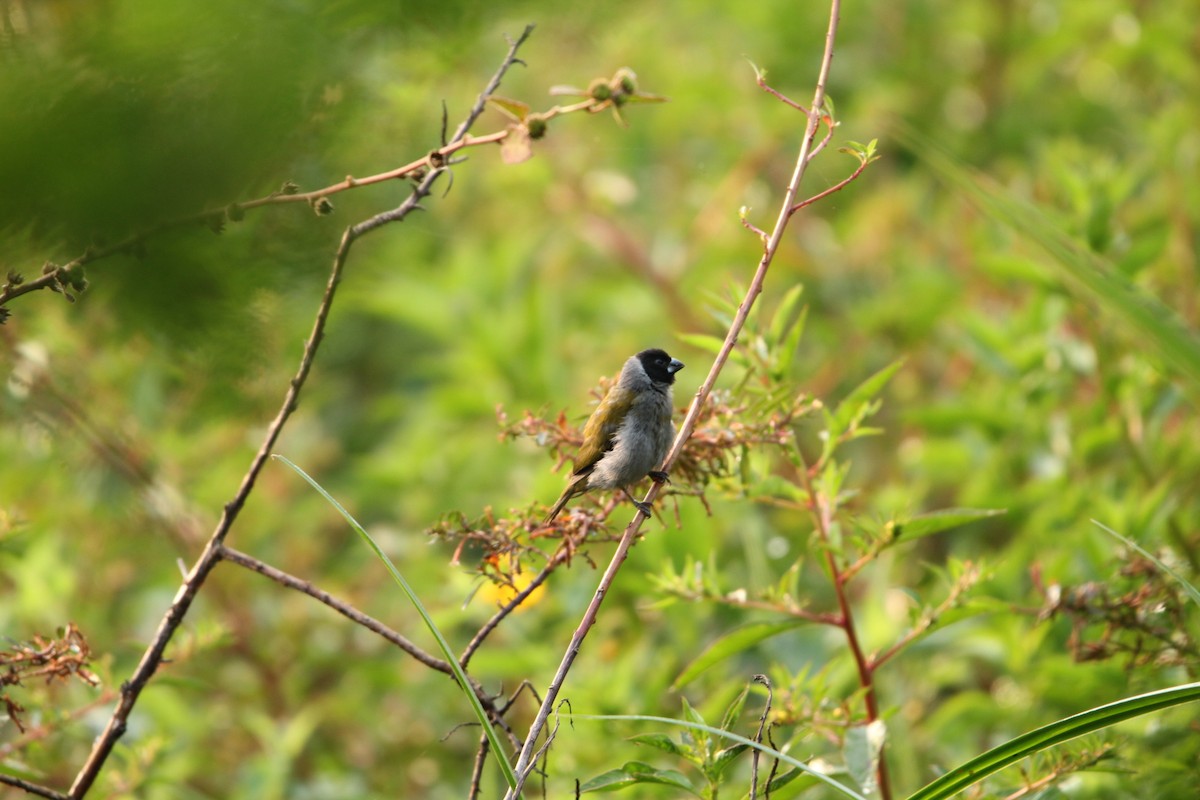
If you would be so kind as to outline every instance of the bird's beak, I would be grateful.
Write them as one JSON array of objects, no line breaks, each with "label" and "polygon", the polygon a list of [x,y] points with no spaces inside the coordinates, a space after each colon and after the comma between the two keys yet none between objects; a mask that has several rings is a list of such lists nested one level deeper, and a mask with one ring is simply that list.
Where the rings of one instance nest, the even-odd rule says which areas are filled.
[{"label": "bird's beak", "polygon": [[672,359],[668,366],[668,372],[673,375],[684,367],[684,363],[676,359]]}]

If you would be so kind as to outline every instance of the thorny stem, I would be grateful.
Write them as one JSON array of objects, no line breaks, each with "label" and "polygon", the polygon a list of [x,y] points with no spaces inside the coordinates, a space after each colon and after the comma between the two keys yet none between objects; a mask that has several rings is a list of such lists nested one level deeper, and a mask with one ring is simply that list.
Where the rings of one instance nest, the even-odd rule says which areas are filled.
[{"label": "thorny stem", "polygon": [[[297,372],[290,382],[279,411],[269,426],[263,441],[232,500],[225,505],[220,520],[201,554],[192,566],[163,618],[153,639],[141,658],[132,676],[122,685],[120,701],[72,785],[68,797],[77,800],[87,793],[126,727],[127,720],[141,693],[162,663],[167,645],[190,609],[192,603],[211,571],[221,559],[224,541],[253,488],[287,420],[297,407],[300,391],[311,370],[350,249],[357,238],[386,223],[402,219],[418,207],[420,200],[427,196],[445,168],[429,170],[400,206],[347,228],[336,251],[332,269],[309,336],[305,343]],[[533,31],[528,25],[522,34],[511,46],[501,64],[452,138],[451,144],[463,139],[470,126],[484,110],[487,96],[493,92],[508,69],[517,61],[516,52]]]},{"label": "thorny stem", "polygon": [[[755,301],[762,291],[766,275],[781,241],[789,219],[797,210],[797,197],[801,180],[814,153],[814,141],[819,126],[840,14],[840,0],[831,0],[831,9],[823,56],[812,103],[808,111],[806,128],[792,175],[786,188],[774,229],[764,242],[757,270],[706,378],[697,391],[662,468],[666,472],[670,471],[695,427],[700,414],[737,341]],[[627,527],[569,644],[526,738],[515,767],[518,783],[505,794],[506,800],[514,800],[520,796],[525,782],[535,766],[536,743],[542,732],[564,682],[588,632],[595,622],[602,602],[635,540],[646,517],[640,509]],[[645,504],[653,503],[661,486],[654,482],[643,500]]]}]

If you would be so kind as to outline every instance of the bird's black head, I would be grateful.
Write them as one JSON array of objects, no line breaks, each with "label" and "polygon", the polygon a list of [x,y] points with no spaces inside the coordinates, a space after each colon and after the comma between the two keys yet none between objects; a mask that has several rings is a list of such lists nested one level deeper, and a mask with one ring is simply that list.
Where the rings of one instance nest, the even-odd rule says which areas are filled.
[{"label": "bird's black head", "polygon": [[683,363],[671,357],[662,349],[652,348],[640,352],[636,356],[647,375],[653,381],[657,383],[673,384],[675,379],[675,373],[684,367]]}]

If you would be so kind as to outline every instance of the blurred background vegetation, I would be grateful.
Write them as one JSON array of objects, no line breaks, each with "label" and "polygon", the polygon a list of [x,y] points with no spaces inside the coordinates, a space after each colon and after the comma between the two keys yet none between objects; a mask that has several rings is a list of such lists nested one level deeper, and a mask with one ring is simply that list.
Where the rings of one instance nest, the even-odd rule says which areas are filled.
[{"label": "blurred background vegetation", "polygon": [[[663,346],[687,363],[677,389],[683,406],[710,362],[681,335],[724,333],[714,310],[752,275],[760,244],[739,225],[738,208],[768,228],[793,165],[804,117],[758,90],[748,60],[767,70],[770,84],[803,103],[811,95],[829,9],[822,3],[616,2],[571,8],[549,3],[262,2],[0,1],[0,268],[27,275],[172,216],[268,194],[290,179],[306,190],[399,166],[438,145],[443,100],[455,125],[525,23],[539,25],[500,92],[543,109],[555,84],[585,85],[624,66],[669,103],[628,109],[626,129],[605,116],[556,119],[530,162],[504,166],[496,149],[473,150],[426,212],[364,240],[354,252],[312,377],[278,449],[312,473],[375,533],[459,647],[490,613],[471,559],[425,532],[447,514],[505,513],[555,499],[564,479],[532,441],[500,442],[495,409],[586,416],[590,389],[640,347]],[[969,560],[984,572],[961,616],[899,656],[879,676],[895,784],[902,795],[985,748],[1053,719],[1142,691],[1197,678],[1196,616],[1172,585],[1088,521],[1102,520],[1195,580],[1200,554],[1200,457],[1195,388],[1102,301],[1065,281],[1046,253],[981,210],[895,135],[897,120],[1005,188],[1196,330],[1200,197],[1200,55],[1195,2],[873,2],[845,3],[829,89],[841,124],[834,145],[879,138],[882,157],[857,183],[794,218],[761,300],[768,315],[788,289],[803,284],[807,326],[788,379],[831,405],[883,366],[903,358],[875,421],[882,433],[848,447],[853,515],[865,524],[944,507],[1007,508],[1007,514],[887,552],[855,587],[865,648],[886,648],[922,606],[940,601],[954,571]],[[202,225],[153,238],[142,253],[96,261],[77,303],[46,291],[19,297],[1,329],[0,633],[15,643],[75,622],[90,641],[106,689],[127,677],[196,552],[234,491],[295,369],[342,227],[400,202],[408,188],[399,182],[338,194],[327,218],[302,205],[257,209],[216,236]],[[102,796],[263,798],[464,797],[477,736],[456,686],[306,598],[224,564],[206,587],[101,780]],[[713,719],[756,672],[771,672],[787,705],[858,703],[844,640],[811,626],[765,641],[672,690],[680,671],[723,633],[775,615],[674,598],[654,578],[699,563],[723,591],[767,589],[812,543],[808,516],[751,502],[732,481],[709,491],[710,511],[690,497],[646,527],[565,690],[576,712],[680,714],[681,695]],[[411,610],[351,530],[286,468],[268,466],[229,543],[316,583],[424,642]],[[1051,790],[1072,797],[1194,797],[1200,741],[1192,708],[1131,722],[1077,749],[1117,745],[1103,770],[1075,774]],[[110,712],[98,689],[72,684],[14,689],[34,734],[0,726],[4,770],[65,788]],[[472,669],[490,688],[545,687],[598,576],[581,557],[479,652]],[[636,730],[590,723],[563,729],[551,757],[550,797],[628,759],[656,760],[623,738]],[[855,163],[830,149],[809,171],[808,194],[838,181]],[[816,560],[802,566],[811,609],[831,609],[828,585]],[[988,786],[1000,798],[1023,783],[1015,771]],[[490,111],[474,132],[502,129],[507,120]],[[1051,761],[1027,765],[1032,780],[1053,770]],[[536,707],[531,701],[513,721],[523,731]],[[822,754],[817,735],[793,755]],[[643,786],[637,796],[679,796]]]}]

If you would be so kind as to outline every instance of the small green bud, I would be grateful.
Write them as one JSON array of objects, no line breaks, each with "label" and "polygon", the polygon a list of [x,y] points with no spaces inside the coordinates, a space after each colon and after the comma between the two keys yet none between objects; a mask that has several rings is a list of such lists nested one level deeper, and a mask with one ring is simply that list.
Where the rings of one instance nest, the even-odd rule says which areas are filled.
[{"label": "small green bud", "polygon": [[588,95],[594,100],[601,102],[611,99],[613,93],[612,88],[609,84],[602,79],[595,79],[590,85],[588,89]]},{"label": "small green bud", "polygon": [[7,275],[7,281],[10,286],[16,286],[21,285],[24,281],[24,277],[19,273],[14,270],[10,270]]},{"label": "small green bud", "polygon": [[326,216],[332,214],[334,208],[332,203],[325,197],[318,197],[311,200],[311,207],[318,216]]},{"label": "small green bud", "polygon": [[628,94],[633,94],[637,92],[636,75],[630,69],[623,68],[617,72],[615,77],[621,92]]},{"label": "small green bud", "polygon": [[299,193],[299,184],[289,180],[284,183],[279,190],[279,194],[286,195],[293,195]]},{"label": "small green bud", "polygon": [[530,139],[534,140],[538,140],[544,137],[547,131],[548,126],[545,119],[537,115],[531,115],[525,123]]},{"label": "small green bud", "polygon": [[88,283],[83,266],[75,268],[67,271],[66,277],[69,284],[76,292],[83,293],[88,287]]}]

